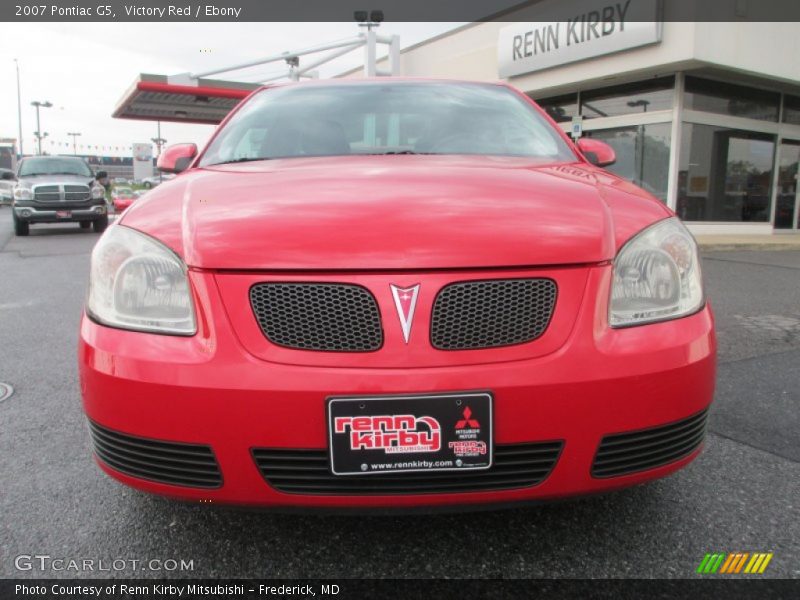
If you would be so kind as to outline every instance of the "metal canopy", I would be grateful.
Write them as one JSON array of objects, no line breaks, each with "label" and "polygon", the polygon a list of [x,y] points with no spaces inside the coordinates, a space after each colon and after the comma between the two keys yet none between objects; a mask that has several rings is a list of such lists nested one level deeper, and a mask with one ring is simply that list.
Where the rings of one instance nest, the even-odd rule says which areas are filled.
[{"label": "metal canopy", "polygon": [[113,112],[113,117],[118,118],[154,121],[163,121],[210,124],[218,124],[242,99],[261,86],[257,84],[197,78],[189,84],[170,82],[167,76],[148,74],[141,74],[123,96]]},{"label": "metal canopy", "polygon": [[[366,30],[351,38],[319,45],[292,52],[286,52],[199,73],[182,73],[168,77],[142,73],[118,104],[113,114],[115,118],[213,124],[218,124],[245,97],[254,90],[259,88],[260,84],[206,79],[211,76],[284,61],[288,68],[287,72],[267,79],[261,83],[285,78],[298,82],[302,77],[315,78],[319,75],[313,69],[359,48],[364,48],[364,76],[369,77],[399,74],[400,43],[399,36],[379,36],[375,30],[383,19],[382,11],[373,11],[368,15],[364,10],[355,14],[360,27]],[[377,44],[388,45],[389,70],[377,69]],[[300,65],[301,58],[313,57],[310,63]],[[314,56],[326,51],[328,55]]]}]

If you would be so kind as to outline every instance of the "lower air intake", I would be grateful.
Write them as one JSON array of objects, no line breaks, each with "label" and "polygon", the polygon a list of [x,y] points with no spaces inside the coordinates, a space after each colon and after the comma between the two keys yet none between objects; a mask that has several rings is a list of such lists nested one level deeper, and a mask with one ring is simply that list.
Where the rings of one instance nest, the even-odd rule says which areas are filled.
[{"label": "lower air intake", "polygon": [[534,486],[545,480],[555,466],[564,443],[556,441],[495,446],[492,468],[480,471],[471,471],[427,473],[400,473],[362,476],[336,476],[330,473],[328,452],[323,450],[269,449],[253,449],[253,456],[262,475],[270,486],[279,491],[293,494],[376,495],[474,492],[517,489]]},{"label": "lower air intake", "polygon": [[208,488],[216,488],[222,484],[222,476],[214,454],[209,446],[161,441],[143,438],[120,433],[90,422],[90,427],[95,453],[100,460],[116,471],[138,478],[156,482],[187,487]]},{"label": "lower air intake", "polygon": [[706,433],[707,409],[689,418],[664,426],[625,433],[610,435],[603,438],[597,452],[592,469],[592,475],[597,478],[603,478],[626,475],[662,466],[674,462],[691,454],[702,444]]}]

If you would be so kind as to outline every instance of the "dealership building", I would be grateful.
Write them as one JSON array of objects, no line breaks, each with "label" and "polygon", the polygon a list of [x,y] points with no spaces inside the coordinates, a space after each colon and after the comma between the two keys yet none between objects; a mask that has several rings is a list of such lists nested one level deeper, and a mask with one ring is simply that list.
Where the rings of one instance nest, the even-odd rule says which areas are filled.
[{"label": "dealership building", "polygon": [[[798,163],[800,159],[800,33],[796,22],[758,22],[758,2],[731,0],[714,22],[690,18],[693,2],[648,0],[547,0],[501,16],[501,20],[471,23],[400,51],[399,70],[400,75],[508,82],[535,99],[567,132],[604,140],[616,150],[617,162],[608,169],[638,184],[675,210],[695,233],[765,234],[799,230]],[[343,77],[362,77],[362,70],[352,70]]]}]

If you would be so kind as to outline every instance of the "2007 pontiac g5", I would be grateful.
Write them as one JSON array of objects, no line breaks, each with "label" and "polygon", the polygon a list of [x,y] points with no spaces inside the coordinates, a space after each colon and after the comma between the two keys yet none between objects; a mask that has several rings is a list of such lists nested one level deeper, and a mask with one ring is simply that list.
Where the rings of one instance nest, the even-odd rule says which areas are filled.
[{"label": "2007 pontiac g5", "polygon": [[600,168],[614,161],[613,149],[591,137],[574,144],[527,96],[504,84],[383,79],[278,85],[257,90],[227,117],[202,153],[192,143],[171,147],[162,154],[160,167],[181,174],[143,197],[106,231],[93,250],[89,290],[80,333],[79,359],[84,403],[99,467],[125,484],[172,497],[257,506],[401,508],[502,503],[560,498],[610,490],[665,476],[693,461],[701,449],[716,376],[713,314],[704,294],[697,246],[691,234],[667,207],[638,187]]}]

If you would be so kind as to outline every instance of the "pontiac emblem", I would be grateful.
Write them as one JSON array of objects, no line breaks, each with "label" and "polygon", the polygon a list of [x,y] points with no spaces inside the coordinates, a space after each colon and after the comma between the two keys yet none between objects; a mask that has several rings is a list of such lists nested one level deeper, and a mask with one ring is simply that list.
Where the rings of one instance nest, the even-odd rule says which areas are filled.
[{"label": "pontiac emblem", "polygon": [[408,344],[415,311],[420,284],[405,288],[401,288],[390,283],[390,286],[399,318],[405,342]]}]

